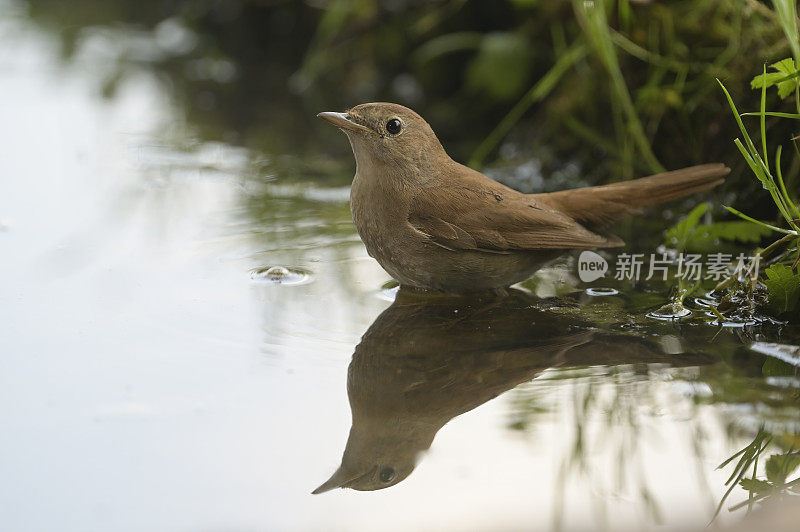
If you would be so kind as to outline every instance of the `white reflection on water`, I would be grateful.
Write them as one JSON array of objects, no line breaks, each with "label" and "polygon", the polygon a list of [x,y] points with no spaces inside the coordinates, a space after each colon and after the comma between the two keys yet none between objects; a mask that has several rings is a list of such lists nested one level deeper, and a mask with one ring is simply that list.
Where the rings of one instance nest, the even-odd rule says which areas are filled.
[{"label": "white reflection on water", "polygon": [[[617,457],[613,443],[597,448],[587,474],[571,476],[564,471],[565,443],[575,436],[575,383],[552,380],[542,388],[552,409],[525,434],[505,429],[511,398],[504,396],[452,421],[440,432],[423,464],[401,485],[373,494],[339,490],[316,498],[309,493],[338,463],[351,421],[345,386],[346,368],[360,335],[389,303],[374,295],[386,278],[351,233],[343,239],[300,237],[289,227],[254,227],[243,212],[248,153],[224,145],[197,143],[155,79],[143,69],[128,75],[112,102],[100,99],[97,88],[98,42],[109,43],[108,35],[93,34],[74,66],[59,65],[54,41],[10,17],[3,19],[0,34],[0,146],[0,222],[0,342],[4,352],[0,384],[0,519],[5,530],[294,529],[315,528],[362,529],[547,527],[555,521],[554,508],[566,507],[566,528],[587,526],[601,519],[615,526],[645,521],[636,488],[618,488],[606,477]],[[675,395],[666,384],[654,388],[661,410],[642,413],[640,433],[623,427],[615,438],[634,438],[641,467],[654,479],[663,520],[674,525],[703,526],[725,476],[712,468],[732,450],[707,410],[686,414],[692,399]],[[313,272],[315,282],[297,287],[251,283],[250,270],[277,263]],[[587,427],[593,439],[608,429],[599,413]],[[696,467],[695,430],[702,422],[706,435],[700,440],[701,458]],[[342,201],[342,190],[336,189],[309,200]],[[164,138],[181,138],[190,148],[180,152]],[[595,393],[606,396],[612,384],[602,384]],[[141,40],[140,53],[157,53]]]}]

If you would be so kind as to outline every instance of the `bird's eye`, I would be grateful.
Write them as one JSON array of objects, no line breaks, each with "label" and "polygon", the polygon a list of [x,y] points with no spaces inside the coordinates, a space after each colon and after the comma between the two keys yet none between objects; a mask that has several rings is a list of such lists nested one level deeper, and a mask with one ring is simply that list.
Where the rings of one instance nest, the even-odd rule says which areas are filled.
[{"label": "bird's eye", "polygon": [[391,482],[395,477],[395,470],[390,467],[386,467],[381,470],[379,474],[379,477],[382,482],[387,483]]},{"label": "bird's eye", "polygon": [[402,124],[399,119],[395,118],[391,118],[393,119],[388,120],[386,124],[386,128],[387,132],[393,135],[400,133],[402,126]]}]

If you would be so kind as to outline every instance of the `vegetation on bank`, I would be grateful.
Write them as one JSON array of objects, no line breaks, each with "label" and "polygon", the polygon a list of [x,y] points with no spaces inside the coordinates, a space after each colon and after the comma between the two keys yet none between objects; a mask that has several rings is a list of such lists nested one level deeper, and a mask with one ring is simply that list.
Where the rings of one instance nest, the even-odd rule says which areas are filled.
[{"label": "vegetation on bank", "polygon": [[[496,2],[380,0],[325,0],[294,2],[183,0],[145,4],[131,0],[108,2],[101,0],[21,0],[30,18],[59,36],[65,60],[80,54],[81,45],[113,28],[117,44],[128,34],[137,46],[149,36],[157,46],[152,53],[118,51],[113,42],[107,47],[114,66],[97,70],[107,95],[143,66],[162,77],[204,137],[231,141],[271,153],[345,153],[347,146],[313,119],[319,110],[342,109],[362,101],[393,100],[419,110],[433,125],[452,155],[475,166],[530,160],[534,155],[543,162],[543,176],[574,163],[587,183],[601,183],[704,162],[731,160],[729,140],[737,133],[714,79],[722,79],[733,94],[744,94],[754,70],[791,54],[777,15],[767,4],[753,0],[674,0],[667,2],[633,0],[503,0]],[[789,138],[792,129],[783,122],[769,120],[766,127],[778,138]],[[739,104],[755,109],[757,95],[745,94]],[[734,168],[733,181],[747,167]],[[800,169],[794,165],[785,172],[792,176]]]},{"label": "vegetation on bank", "polygon": [[[746,508],[749,513],[757,505],[795,498],[800,492],[800,478],[795,474],[800,466],[800,452],[796,451],[798,443],[797,436],[787,432],[775,435],[761,427],[751,442],[719,465],[720,469],[732,467],[732,471],[725,484],[728,488],[717,506],[715,517],[719,514],[735,487],[740,486],[748,493],[748,499],[732,505],[727,509],[732,512]],[[778,451],[767,454],[768,449]],[[761,460],[761,469],[759,469],[759,460]]]},{"label": "vegetation on bank", "polygon": [[[726,319],[725,312],[740,314],[744,304],[754,310],[767,311],[780,318],[796,321],[800,320],[800,274],[797,267],[800,262],[800,203],[797,197],[797,174],[784,179],[783,143],[790,143],[796,156],[795,166],[800,155],[796,137],[786,138],[774,149],[774,157],[770,157],[770,148],[767,138],[767,118],[787,121],[800,120],[800,32],[798,25],[795,0],[774,0],[773,5],[792,55],[771,65],[769,74],[765,66],[761,75],[752,78],[751,85],[760,94],[759,111],[740,113],[724,83],[719,82],[739,129],[740,136],[735,139],[734,143],[751,172],[773,203],[777,213],[769,222],[761,221],[732,206],[724,206],[727,210],[741,218],[744,222],[720,222],[699,226],[698,223],[707,206],[701,205],[667,233],[667,242],[676,243],[680,251],[689,246],[707,248],[708,240],[721,239],[760,242],[763,238],[777,233],[781,237],[770,239],[768,245],[756,249],[752,255],[759,265],[754,275],[746,276],[738,272],[730,273],[714,290],[721,302],[711,308],[721,322]],[[793,99],[796,112],[767,111],[767,90],[774,86],[780,100]],[[760,142],[754,142],[744,122],[748,117],[758,117]],[[766,298],[758,298],[757,291],[759,285],[766,288]],[[684,295],[689,291],[677,291]],[[736,304],[729,304],[737,298]]]}]

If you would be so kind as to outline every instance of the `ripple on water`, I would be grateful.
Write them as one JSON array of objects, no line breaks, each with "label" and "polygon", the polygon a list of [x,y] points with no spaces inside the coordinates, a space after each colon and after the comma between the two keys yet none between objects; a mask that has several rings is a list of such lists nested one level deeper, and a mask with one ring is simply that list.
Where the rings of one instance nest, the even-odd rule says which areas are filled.
[{"label": "ripple on water", "polygon": [[592,296],[611,296],[619,294],[619,291],[613,288],[603,287],[594,287],[588,288],[585,291],[586,294]]},{"label": "ripple on water", "polygon": [[674,320],[692,315],[692,312],[679,303],[670,303],[646,314],[647,317],[659,320],[668,321]]},{"label": "ripple on water", "polygon": [[309,272],[296,268],[289,268],[282,266],[276,265],[268,267],[256,269],[251,271],[251,279],[255,281],[267,283],[287,285],[296,285],[303,284],[311,280],[311,276]]},{"label": "ripple on water", "polygon": [[713,292],[710,292],[704,295],[694,298],[693,297],[693,301],[698,307],[709,308],[718,306],[719,300],[716,296],[712,296]]},{"label": "ripple on water", "polygon": [[755,325],[759,323],[759,321],[755,319],[741,319],[731,318],[720,321],[718,315],[713,312],[709,311],[704,314],[709,317],[714,318],[710,323],[711,325],[734,328],[741,328],[752,325]]}]

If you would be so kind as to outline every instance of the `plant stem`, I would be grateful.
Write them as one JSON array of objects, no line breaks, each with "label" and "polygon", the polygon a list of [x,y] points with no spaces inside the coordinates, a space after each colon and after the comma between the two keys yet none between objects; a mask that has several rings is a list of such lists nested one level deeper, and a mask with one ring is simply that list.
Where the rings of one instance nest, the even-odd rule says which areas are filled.
[{"label": "plant stem", "polygon": [[[764,258],[770,255],[778,248],[782,245],[789,242],[798,236],[792,234],[788,234],[774,242],[762,250],[757,250],[755,255],[761,258]],[[731,276],[714,287],[714,292],[725,289],[731,285],[736,279],[735,277]]]},{"label": "plant stem", "polygon": [[502,140],[534,103],[545,98],[554,88],[563,75],[581,58],[585,55],[585,44],[580,41],[573,44],[558,60],[554,65],[516,104],[477,148],[468,162],[468,166],[475,168],[481,167],[489,154]]},{"label": "plant stem", "polygon": [[645,134],[626,84],[621,70],[605,12],[605,1],[599,0],[593,3],[584,2],[575,0],[574,4],[576,12],[582,20],[585,32],[598,56],[611,78],[612,88],[626,118],[629,132],[641,155],[653,172],[663,172],[664,168],[657,159],[652,151],[649,141]]}]

